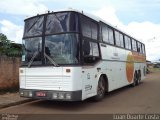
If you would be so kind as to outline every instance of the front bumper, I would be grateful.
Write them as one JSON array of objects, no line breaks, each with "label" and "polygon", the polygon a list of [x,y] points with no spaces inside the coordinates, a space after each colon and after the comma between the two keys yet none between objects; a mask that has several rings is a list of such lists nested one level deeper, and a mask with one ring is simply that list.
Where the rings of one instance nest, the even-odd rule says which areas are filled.
[{"label": "front bumper", "polygon": [[[62,91],[46,90],[42,90],[26,89],[20,89],[19,92],[20,92],[20,96],[23,97],[31,98],[36,99],[42,99],[49,100],[64,101],[81,101],[82,99],[82,92],[81,90],[77,91]],[[39,94],[40,93],[42,94]]]}]

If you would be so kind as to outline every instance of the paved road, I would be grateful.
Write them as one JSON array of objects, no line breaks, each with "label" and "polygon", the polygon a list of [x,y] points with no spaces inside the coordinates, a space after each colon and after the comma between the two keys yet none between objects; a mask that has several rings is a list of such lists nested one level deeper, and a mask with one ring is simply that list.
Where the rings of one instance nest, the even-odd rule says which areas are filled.
[{"label": "paved road", "polygon": [[112,92],[107,95],[106,96],[101,102],[95,102],[88,100],[87,100],[83,102],[62,102],[48,101],[44,101],[40,100],[23,104],[6,108],[0,110],[0,113],[5,113],[20,114],[25,113],[30,114],[59,114],[63,113],[70,114],[74,113],[77,114],[82,113],[89,114],[100,113],[98,114],[109,113],[156,113],[160,113],[160,72],[156,72],[158,73],[154,73],[147,75],[147,77],[140,85],[133,88],[128,86]]}]

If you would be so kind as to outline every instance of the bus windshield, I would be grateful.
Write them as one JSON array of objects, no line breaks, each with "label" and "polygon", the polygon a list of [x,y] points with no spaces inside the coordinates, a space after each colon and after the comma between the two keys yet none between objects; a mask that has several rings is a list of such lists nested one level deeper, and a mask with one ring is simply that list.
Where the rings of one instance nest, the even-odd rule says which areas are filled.
[{"label": "bus windshield", "polygon": [[[46,36],[45,41],[45,53],[54,61],[58,64],[77,64],[78,62],[78,47],[79,49],[78,44],[78,35],[77,35],[73,33],[68,33],[70,34],[64,34],[56,35]],[[47,60],[46,59],[46,64],[50,64],[51,61]]]},{"label": "bus windshield", "polygon": [[78,24],[78,16],[76,13],[72,12],[61,12],[59,13],[52,13],[34,17],[29,19],[25,20],[25,24],[23,40],[23,50],[22,61],[22,65],[28,65],[29,67],[32,65],[54,65],[54,66],[66,64],[78,64],[79,62],[79,34],[78,29],[79,31]]}]

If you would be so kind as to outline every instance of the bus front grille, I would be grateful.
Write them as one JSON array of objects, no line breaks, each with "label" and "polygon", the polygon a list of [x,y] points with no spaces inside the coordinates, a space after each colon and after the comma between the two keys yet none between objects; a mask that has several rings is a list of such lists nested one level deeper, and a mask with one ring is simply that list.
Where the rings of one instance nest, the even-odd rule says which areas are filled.
[{"label": "bus front grille", "polygon": [[71,80],[70,76],[26,76],[26,89],[33,89],[48,90],[63,90],[67,89],[71,87]]}]

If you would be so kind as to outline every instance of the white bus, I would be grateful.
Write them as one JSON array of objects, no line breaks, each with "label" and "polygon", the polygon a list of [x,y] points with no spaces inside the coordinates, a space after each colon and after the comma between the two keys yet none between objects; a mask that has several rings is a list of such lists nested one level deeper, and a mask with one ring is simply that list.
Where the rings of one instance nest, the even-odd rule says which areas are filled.
[{"label": "white bus", "polygon": [[144,78],[146,73],[146,64],[145,45],[139,41],[125,33],[99,19],[90,16],[80,12],[72,10],[68,10],[66,11],[50,12],[25,19],[25,23],[23,39],[23,47],[22,64],[19,70],[20,90],[20,96],[38,99],[56,100],[67,101],[82,101],[88,98],[93,97],[96,101],[101,100],[105,96],[105,92],[109,92],[122,87],[129,85],[135,86],[139,84]]}]

